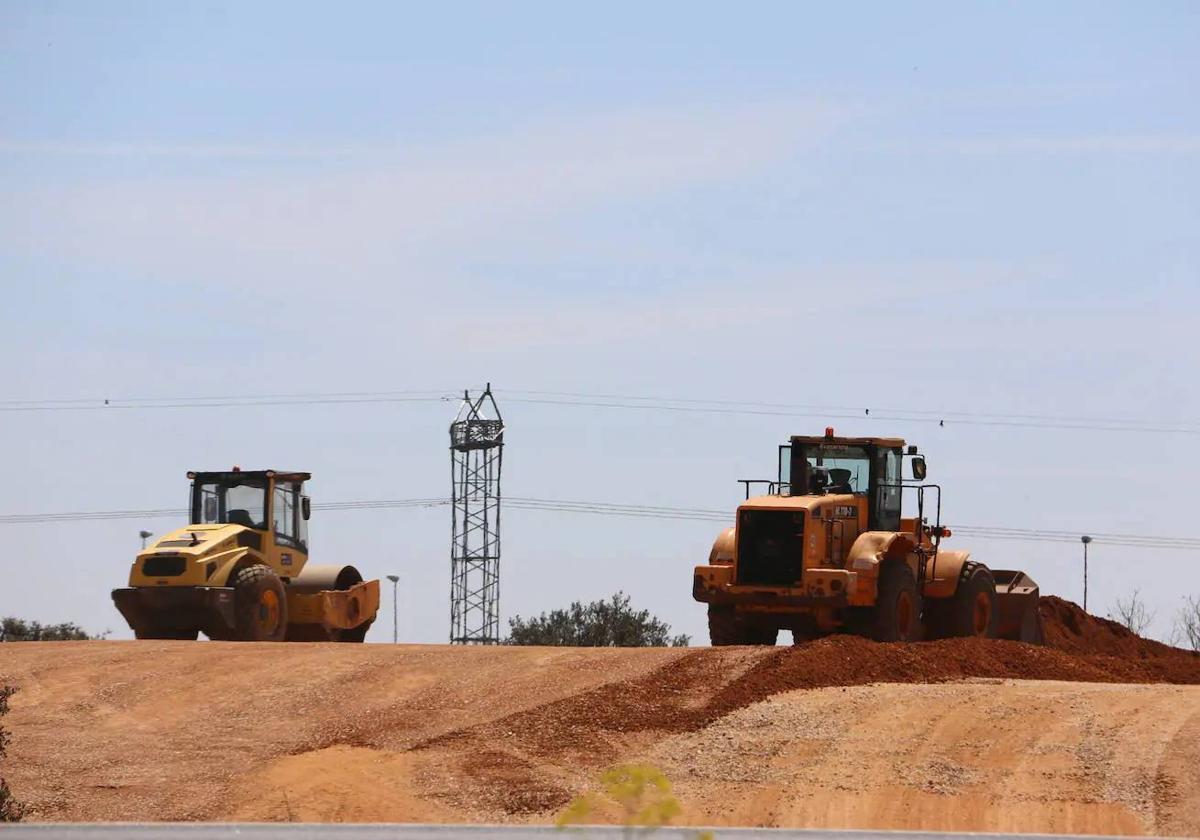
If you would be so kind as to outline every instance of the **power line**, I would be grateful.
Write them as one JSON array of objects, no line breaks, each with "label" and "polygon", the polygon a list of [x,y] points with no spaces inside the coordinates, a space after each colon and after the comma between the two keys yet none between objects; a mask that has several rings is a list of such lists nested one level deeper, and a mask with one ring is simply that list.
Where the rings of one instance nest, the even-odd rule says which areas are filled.
[{"label": "power line", "polygon": [[[957,535],[989,540],[1008,540],[1073,544],[1079,544],[1081,533],[1064,534],[1059,532],[1051,532],[1003,530],[966,526],[951,526],[952,532]],[[1094,537],[1093,542],[1116,546],[1157,549],[1200,550],[1200,540],[1152,536],[1140,537],[1133,535],[1111,535],[1104,537]]]},{"label": "power line", "polygon": [[[646,410],[696,414],[795,417],[917,423],[969,426],[1200,435],[1200,421],[1167,421],[1156,419],[1105,418],[1101,417],[835,405],[821,405],[730,400],[714,400],[559,391],[517,390],[497,390],[510,401],[534,405],[625,410]],[[419,391],[375,391],[257,395],[44,399],[0,401],[0,412],[97,411],[110,410],[183,409],[310,405],[434,402],[449,402],[459,398],[455,391],[450,389]]]},{"label": "power line", "polygon": [[833,408],[810,411],[791,409],[756,408],[751,402],[740,408],[645,402],[623,402],[597,399],[515,397],[507,396],[505,401],[541,405],[665,411],[695,414],[795,417],[937,424],[938,426],[957,425],[1086,431],[1130,432],[1200,435],[1200,428],[1186,425],[1157,425],[1150,421],[1114,421],[1096,422],[1005,419],[999,415],[970,415],[965,412],[938,414],[920,412],[896,413],[884,413],[868,408]]},{"label": "power line", "polygon": [[[522,497],[506,497],[503,502],[511,508],[551,512],[667,520],[730,523],[734,512],[715,509],[691,508]],[[0,525],[157,518],[186,518],[187,512],[181,509],[159,509],[0,515]],[[950,528],[956,534],[990,540],[1011,540],[1056,543],[1078,543],[1081,533],[1056,530],[963,525]],[[1195,551],[1200,550],[1200,539],[1152,535],[1088,532],[1094,543],[1119,547]],[[439,507],[450,504],[447,498],[416,498],[412,499],[362,500],[313,504],[315,510],[335,511]]]},{"label": "power line", "polygon": [[257,406],[426,402],[448,402],[457,398],[451,391],[388,391],[197,396],[114,398],[90,398],[0,401],[0,411],[15,412],[54,411],[87,411],[202,408]]},{"label": "power line", "polygon": [[[41,524],[59,522],[94,521],[157,518],[186,518],[190,512],[181,508],[129,510],[0,515],[0,524]],[[448,504],[448,500],[441,498],[422,499],[372,500],[325,503],[316,503],[311,506],[316,510],[336,511],[364,509],[388,509],[412,507],[434,507]]]},{"label": "power line", "polygon": [[386,390],[339,392],[312,392],[273,394],[254,394],[187,396],[106,398],[98,397],[82,397],[63,399],[0,400],[0,406],[17,406],[71,404],[80,404],[103,405],[110,402],[131,403],[175,403],[179,402],[228,401],[284,399],[311,399],[365,397],[433,396],[455,398],[455,394],[450,391],[442,389],[426,389],[422,390]]},{"label": "power line", "polygon": [[[722,400],[652,396],[621,395],[555,391],[513,390],[503,389],[505,394],[545,397],[567,397],[587,399],[603,399],[633,402],[661,402],[707,406],[747,406],[828,412],[853,412],[861,415],[865,407],[854,405],[839,405],[835,406],[806,404],[763,402],[739,400]],[[1095,423],[1140,422],[1096,417],[990,412],[892,408],[884,406],[873,406],[871,410],[924,416],[936,418],[959,417],[981,417],[1013,419],[1042,420],[1060,422],[1091,422]],[[1187,426],[1200,424],[1185,422],[1181,424]]]}]

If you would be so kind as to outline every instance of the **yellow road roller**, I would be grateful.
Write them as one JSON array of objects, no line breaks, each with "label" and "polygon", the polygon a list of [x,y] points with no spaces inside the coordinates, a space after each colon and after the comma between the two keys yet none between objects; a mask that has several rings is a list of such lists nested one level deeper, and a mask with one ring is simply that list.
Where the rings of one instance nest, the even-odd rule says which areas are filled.
[{"label": "yellow road roller", "polygon": [[307,529],[311,506],[303,484],[312,477],[307,472],[245,471],[237,467],[224,472],[191,472],[190,524],[165,535],[138,553],[130,569],[129,586],[112,591],[114,603],[139,639],[196,639],[202,631],[209,639],[231,641],[323,641],[362,642],[379,609],[379,580],[366,581],[353,565],[310,565]]}]

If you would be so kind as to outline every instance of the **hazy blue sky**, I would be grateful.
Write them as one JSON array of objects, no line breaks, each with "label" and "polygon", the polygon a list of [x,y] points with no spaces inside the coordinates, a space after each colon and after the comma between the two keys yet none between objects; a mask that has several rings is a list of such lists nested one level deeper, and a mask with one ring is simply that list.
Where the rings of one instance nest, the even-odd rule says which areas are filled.
[{"label": "hazy blue sky", "polygon": [[[0,3],[0,400],[461,389],[495,382],[509,425],[504,481],[507,495],[733,509],[740,477],[772,474],[776,443],[826,426],[825,417],[656,412],[504,402],[504,391],[543,390],[815,405],[1119,418],[1190,427],[1188,433],[1125,433],[839,419],[843,432],[904,435],[926,450],[950,523],[1193,536],[1200,469],[1200,84],[1200,6],[1194,3],[628,4]],[[189,410],[0,412],[0,513],[183,507],[187,468],[264,467],[311,469],[315,501],[439,496],[448,493],[447,425],[457,406],[439,402]],[[513,510],[505,515],[502,614],[530,613],[622,588],[680,630],[705,640],[704,608],[690,600],[691,565],[705,560],[718,526]],[[140,528],[166,529],[161,520],[0,526],[0,612],[129,634],[107,594],[124,582]],[[409,641],[442,641],[448,632],[448,510],[329,512],[312,521],[313,559],[403,575],[400,632]],[[1151,599],[1164,635],[1183,592],[1200,593],[1200,555],[1097,545],[1093,553],[1093,605],[1136,585]],[[1079,546],[954,538],[990,565],[1027,567],[1049,592],[1080,599]]]}]

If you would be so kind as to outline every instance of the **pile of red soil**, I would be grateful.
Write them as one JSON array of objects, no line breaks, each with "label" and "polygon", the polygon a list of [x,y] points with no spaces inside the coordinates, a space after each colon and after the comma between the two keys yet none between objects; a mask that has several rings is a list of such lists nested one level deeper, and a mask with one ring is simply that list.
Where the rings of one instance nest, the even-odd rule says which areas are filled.
[{"label": "pile of red soil", "polygon": [[970,678],[1032,679],[1099,682],[1200,684],[1200,656],[1133,636],[1143,647],[1132,655],[1072,651],[1055,644],[1036,646],[1002,640],[956,639],[914,644],[881,644],[857,637],[834,637],[779,652],[757,664],[715,697],[712,705],[737,707],[777,692],[796,689],[884,682],[928,683]]},{"label": "pile of red soil", "polygon": [[1122,624],[1091,615],[1072,602],[1051,596],[1041,598],[1039,608],[1044,627],[1046,646],[1074,654],[1115,656],[1138,659],[1157,657],[1188,657],[1194,654],[1136,635]]},{"label": "pile of red soil", "polygon": [[733,711],[785,691],[876,683],[936,683],[971,678],[1029,679],[1089,682],[1200,684],[1200,655],[1139,638],[1114,623],[1088,616],[1069,602],[1048,598],[1047,646],[1036,646],[1012,641],[958,638],[926,643],[880,643],[854,636],[834,636],[792,647],[700,649],[636,679],[609,684],[493,722],[449,733],[420,746],[478,740],[481,745],[503,733],[534,755],[588,754],[594,757],[619,752],[622,733],[652,730],[674,732],[698,730]]},{"label": "pile of red soil", "polygon": [[612,683],[492,722],[451,732],[419,746],[430,747],[452,742],[493,743],[497,736],[516,740],[529,754],[546,756],[576,753],[593,758],[619,754],[626,733],[650,730],[676,732],[697,730],[736,710],[782,692],[801,689],[884,683],[935,683],[971,678],[1055,680],[1086,682],[1200,684],[1200,655],[1139,637],[1117,623],[1089,615],[1072,602],[1049,596],[1040,602],[1046,642],[1043,646],[1000,640],[958,638],[925,643],[878,643],[858,636],[837,635],[790,647],[699,649],[635,679]]}]

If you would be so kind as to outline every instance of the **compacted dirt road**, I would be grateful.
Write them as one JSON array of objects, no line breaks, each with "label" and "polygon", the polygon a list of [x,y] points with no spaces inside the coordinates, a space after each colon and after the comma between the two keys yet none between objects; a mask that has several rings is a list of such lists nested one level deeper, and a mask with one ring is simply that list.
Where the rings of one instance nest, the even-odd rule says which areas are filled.
[{"label": "compacted dirt road", "polygon": [[437,646],[143,642],[32,643],[0,645],[0,681],[20,686],[4,724],[13,732],[4,774],[35,820],[213,820],[550,822],[575,794],[591,789],[602,769],[623,761],[654,765],[673,781],[685,824],[1200,835],[1200,658],[1121,633],[1061,602],[1044,604],[1050,647],[970,640],[894,646],[839,636],[796,647],[693,649],[454,648]]}]

